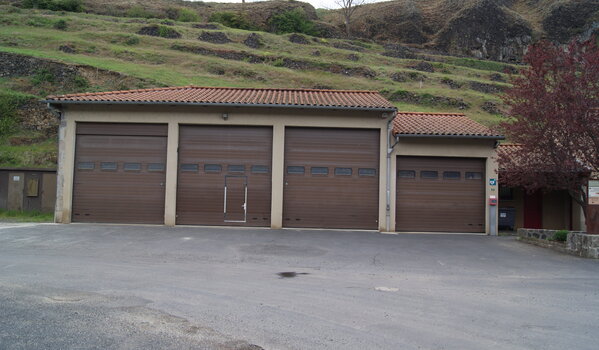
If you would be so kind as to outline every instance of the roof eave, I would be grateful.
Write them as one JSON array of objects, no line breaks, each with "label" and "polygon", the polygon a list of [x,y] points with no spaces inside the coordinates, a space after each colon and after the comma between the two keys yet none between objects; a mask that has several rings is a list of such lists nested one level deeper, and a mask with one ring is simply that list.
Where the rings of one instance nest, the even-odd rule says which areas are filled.
[{"label": "roof eave", "polygon": [[503,140],[506,138],[502,135],[462,135],[440,134],[406,134],[396,133],[395,136],[405,138],[445,138],[476,139],[484,139],[499,140]]},{"label": "roof eave", "polygon": [[80,104],[84,105],[88,104],[103,105],[158,105],[193,106],[216,107],[243,107],[266,108],[285,108],[308,109],[346,110],[369,111],[392,112],[398,111],[396,107],[375,107],[353,106],[336,106],[314,105],[275,104],[262,104],[240,103],[217,103],[195,102],[181,102],[159,101],[84,101],[62,100],[42,100],[41,102],[52,105],[75,104]]}]

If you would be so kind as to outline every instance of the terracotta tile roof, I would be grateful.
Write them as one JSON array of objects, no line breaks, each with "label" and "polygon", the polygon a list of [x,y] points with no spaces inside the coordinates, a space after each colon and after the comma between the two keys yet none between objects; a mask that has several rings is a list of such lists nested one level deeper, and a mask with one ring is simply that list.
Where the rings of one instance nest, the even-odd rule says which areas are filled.
[{"label": "terracotta tile roof", "polygon": [[[519,161],[525,157],[530,157],[530,155],[523,153],[523,145],[521,144],[501,143],[497,149],[497,157],[500,161],[499,164],[499,173],[508,172],[513,169],[506,167],[505,161],[512,161],[507,165],[510,166],[519,165]],[[599,172],[590,172],[589,179],[599,179]],[[580,173],[587,173],[589,168],[581,164]]]},{"label": "terracotta tile roof", "polygon": [[461,137],[487,137],[501,139],[504,137],[489,128],[481,124],[470,119],[463,114],[451,113],[431,113],[409,112],[402,112],[397,114],[393,122],[393,130],[396,135],[442,136]]},{"label": "terracotta tile roof", "polygon": [[498,155],[513,156],[514,156],[514,154],[522,149],[522,145],[520,144],[519,144],[501,143],[497,149]]},{"label": "terracotta tile roof", "polygon": [[50,103],[129,103],[142,104],[165,103],[211,105],[274,106],[312,108],[316,107],[357,109],[368,110],[395,110],[394,106],[376,91],[346,90],[287,89],[205,87],[189,86],[173,87],[89,93],[74,94],[55,96],[48,96],[46,101]]},{"label": "terracotta tile roof", "polygon": [[522,144],[501,143],[497,149],[497,158],[499,161],[499,171],[503,172],[511,170],[509,166],[514,166],[512,165],[506,165],[505,163],[508,159],[516,164],[518,164],[521,158]]}]

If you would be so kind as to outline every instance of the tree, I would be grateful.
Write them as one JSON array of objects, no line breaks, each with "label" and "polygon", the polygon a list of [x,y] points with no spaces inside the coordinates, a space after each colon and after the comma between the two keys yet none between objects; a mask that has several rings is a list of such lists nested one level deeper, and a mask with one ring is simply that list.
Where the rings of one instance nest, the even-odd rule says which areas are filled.
[{"label": "tree", "polygon": [[340,5],[340,11],[343,17],[344,22],[346,29],[346,34],[348,38],[351,37],[351,32],[350,27],[351,23],[351,19],[356,9],[360,6],[364,4],[366,0],[335,0],[335,4]]},{"label": "tree", "polygon": [[520,146],[508,156],[504,153],[500,153],[499,160],[500,169],[506,169],[502,174],[502,183],[514,187],[519,186],[529,191],[542,189],[553,190],[557,189],[568,190],[573,199],[583,207],[586,216],[587,194],[584,184],[590,173],[599,173],[599,51],[596,38],[584,42],[572,41],[567,48],[544,41],[531,46],[524,58],[527,67],[521,70],[520,75],[511,80],[513,87],[508,90],[503,98],[509,109],[507,120],[499,124],[507,138]]}]

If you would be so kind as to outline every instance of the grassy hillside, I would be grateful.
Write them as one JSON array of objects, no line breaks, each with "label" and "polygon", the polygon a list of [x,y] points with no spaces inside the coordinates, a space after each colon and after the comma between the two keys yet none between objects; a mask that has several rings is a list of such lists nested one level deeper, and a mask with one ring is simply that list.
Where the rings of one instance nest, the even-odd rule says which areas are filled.
[{"label": "grassy hillside", "polygon": [[[233,29],[216,24],[213,30],[198,28],[198,23],[170,21],[167,25],[160,19],[116,17],[102,15],[25,9],[4,5],[0,9],[0,53],[7,63],[0,71],[0,103],[18,105],[19,111],[12,113],[17,123],[0,137],[0,166],[47,166],[55,161],[53,126],[49,116],[42,118],[46,124],[32,126],[28,121],[31,115],[22,102],[49,94],[173,85],[318,88],[379,90],[402,111],[464,112],[474,119],[491,126],[498,122],[500,103],[498,93],[507,87],[505,69],[514,71],[515,67],[501,63],[407,51],[399,46],[385,46],[369,42],[317,38],[308,36],[282,35]],[[174,38],[137,34],[141,32],[180,37]],[[244,44],[251,33],[252,42],[255,49]],[[23,152],[36,153],[23,156]]]}]

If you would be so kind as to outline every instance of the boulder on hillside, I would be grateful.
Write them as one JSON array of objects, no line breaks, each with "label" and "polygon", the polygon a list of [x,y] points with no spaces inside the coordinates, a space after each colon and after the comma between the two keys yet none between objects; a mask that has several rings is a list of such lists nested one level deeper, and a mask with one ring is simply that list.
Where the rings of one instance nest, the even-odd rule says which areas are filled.
[{"label": "boulder on hillside", "polygon": [[503,113],[501,109],[497,103],[492,101],[486,101],[482,104],[481,109],[484,111],[491,114],[495,114],[502,115]]},{"label": "boulder on hillside", "polygon": [[58,50],[63,52],[71,54],[75,54],[77,51],[75,47],[71,45],[62,45],[60,46],[59,46]]},{"label": "boulder on hillside", "polygon": [[243,42],[248,47],[256,49],[261,47],[265,44],[263,44],[262,36],[256,33],[250,33]]},{"label": "boulder on hillside", "polygon": [[[419,6],[416,6],[413,1],[389,1],[375,4],[358,7],[353,16],[351,32],[352,36],[367,38],[381,42],[399,42],[411,44],[422,44],[428,41],[430,34],[434,32],[430,27],[431,22],[422,11]],[[341,20],[341,16],[338,14],[330,19],[341,28],[345,33],[345,28]]]},{"label": "boulder on hillside", "polygon": [[305,36],[298,34],[294,33],[289,36],[289,41],[293,43],[300,44],[308,44],[309,42]]},{"label": "boulder on hillside", "polygon": [[489,94],[495,94],[503,92],[505,89],[503,86],[499,85],[484,83],[476,81],[470,81],[469,80],[468,85],[471,90],[473,90]]},{"label": "boulder on hillside", "polygon": [[315,31],[317,32],[319,37],[328,38],[339,38],[343,37],[341,30],[337,27],[328,23],[320,21],[315,21],[313,22]]},{"label": "boulder on hillside", "polygon": [[395,72],[390,75],[390,77],[393,81],[398,82],[419,81],[423,81],[427,80],[427,78],[424,74],[416,72]]},{"label": "boulder on hillside", "polygon": [[216,44],[223,44],[230,43],[231,41],[224,32],[211,32],[203,31],[198,38],[199,40]]},{"label": "boulder on hillside", "polygon": [[200,29],[215,30],[219,29],[219,26],[215,24],[209,23],[200,23],[196,24],[193,24],[192,27],[195,28]]},{"label": "boulder on hillside", "polygon": [[490,80],[498,82],[505,82],[505,80],[501,74],[497,73],[494,73],[489,76],[489,78]]},{"label": "boulder on hillside", "polygon": [[482,0],[474,2],[471,6],[460,11],[451,18],[443,30],[439,32],[433,46],[435,48],[453,55],[464,55],[473,56],[480,59],[487,59],[508,62],[519,62],[523,56],[532,40],[532,30],[525,20],[513,12],[509,12],[502,8],[500,3],[495,0]]},{"label": "boulder on hillside", "polygon": [[136,34],[145,35],[159,37],[175,39],[176,38],[180,38],[181,34],[174,29],[166,26],[154,25],[143,27]]},{"label": "boulder on hillside", "polygon": [[388,57],[407,59],[416,57],[412,50],[402,45],[398,44],[393,44],[389,43],[384,45],[384,47],[385,51],[381,54]]},{"label": "boulder on hillside", "polygon": [[360,52],[364,51],[364,48],[344,42],[335,42],[331,45],[335,48],[352,51]]},{"label": "boulder on hillside", "polygon": [[567,43],[573,37],[579,35],[583,36],[582,40],[589,39],[585,37],[591,34],[594,30],[599,28],[599,1],[595,0],[577,0],[579,1],[559,2],[550,7],[547,15],[542,22],[543,28],[550,40],[562,43]]},{"label": "boulder on hillside", "polygon": [[462,87],[462,83],[461,83],[449,78],[443,78],[442,80],[441,78],[441,83],[445,84],[446,85],[452,89],[458,89]]},{"label": "boulder on hillside", "polygon": [[416,65],[409,67],[416,70],[426,72],[433,73],[436,71],[435,70],[432,64],[428,62],[424,61],[421,61],[416,64]]}]

